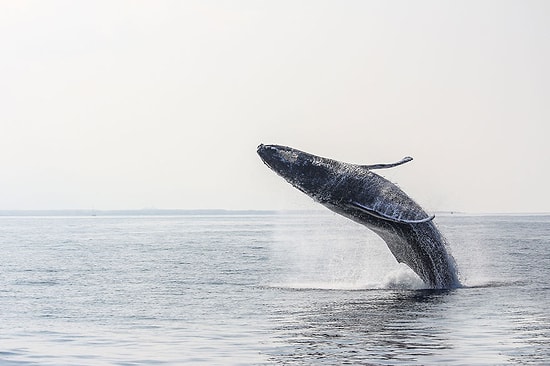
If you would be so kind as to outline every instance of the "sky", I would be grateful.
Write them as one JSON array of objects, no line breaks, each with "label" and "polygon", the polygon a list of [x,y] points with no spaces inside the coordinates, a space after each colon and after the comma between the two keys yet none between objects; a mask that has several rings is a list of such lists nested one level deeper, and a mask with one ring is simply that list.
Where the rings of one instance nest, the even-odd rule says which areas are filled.
[{"label": "sky", "polygon": [[311,209],[317,205],[267,168],[255,153],[259,143],[288,145],[318,155],[358,164],[394,162],[409,154],[415,161],[380,173],[398,185],[428,211],[501,212],[550,212],[550,1],[280,1],[0,1],[0,210],[29,209],[136,209],[144,208]]}]

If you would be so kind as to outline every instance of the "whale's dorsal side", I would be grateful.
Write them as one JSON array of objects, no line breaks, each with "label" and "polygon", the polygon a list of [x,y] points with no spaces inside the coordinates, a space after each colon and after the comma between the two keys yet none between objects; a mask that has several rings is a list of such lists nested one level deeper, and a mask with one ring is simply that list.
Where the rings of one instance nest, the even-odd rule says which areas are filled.
[{"label": "whale's dorsal side", "polygon": [[435,217],[435,215],[428,216],[428,217],[416,220],[412,220],[402,219],[398,217],[393,217],[372,208],[366,206],[352,200],[349,204],[354,208],[359,210],[372,216],[377,218],[394,222],[399,223],[411,224],[415,224],[427,222],[433,220]]},{"label": "whale's dorsal side", "polygon": [[390,168],[404,164],[413,160],[413,158],[409,156],[405,157],[399,161],[394,163],[383,164],[363,165],[359,165],[359,166],[369,170],[376,169],[383,169]]}]

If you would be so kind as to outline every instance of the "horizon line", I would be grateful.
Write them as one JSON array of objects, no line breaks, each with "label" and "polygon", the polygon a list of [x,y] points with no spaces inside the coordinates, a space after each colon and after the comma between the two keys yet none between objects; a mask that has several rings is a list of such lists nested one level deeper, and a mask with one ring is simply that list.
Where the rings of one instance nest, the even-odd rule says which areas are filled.
[{"label": "horizon line", "polygon": [[[191,209],[170,209],[148,208],[143,208],[139,209],[0,209],[0,216],[126,216],[164,216],[207,215],[219,215],[270,214],[287,213],[291,214],[304,213],[327,213],[332,212],[322,208],[316,209],[233,209],[213,208]],[[550,215],[550,212],[529,212],[525,211],[513,212],[475,212],[444,210],[432,212],[436,215],[450,216],[454,215],[475,216],[541,216]]]}]

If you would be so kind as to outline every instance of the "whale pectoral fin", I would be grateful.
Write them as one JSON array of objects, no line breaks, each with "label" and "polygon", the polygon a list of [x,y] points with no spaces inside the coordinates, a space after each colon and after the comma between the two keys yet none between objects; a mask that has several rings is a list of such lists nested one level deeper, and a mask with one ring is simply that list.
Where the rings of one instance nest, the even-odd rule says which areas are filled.
[{"label": "whale pectoral fin", "polygon": [[390,168],[401,165],[413,160],[413,158],[408,156],[406,157],[405,157],[399,161],[394,163],[384,164],[364,165],[360,165],[360,166],[369,170],[376,169],[383,169]]},{"label": "whale pectoral fin", "polygon": [[435,215],[428,216],[428,217],[416,220],[401,219],[397,217],[393,217],[374,209],[361,204],[351,200],[350,204],[352,207],[379,219],[386,220],[398,223],[413,224],[424,223],[433,220],[435,217]]}]

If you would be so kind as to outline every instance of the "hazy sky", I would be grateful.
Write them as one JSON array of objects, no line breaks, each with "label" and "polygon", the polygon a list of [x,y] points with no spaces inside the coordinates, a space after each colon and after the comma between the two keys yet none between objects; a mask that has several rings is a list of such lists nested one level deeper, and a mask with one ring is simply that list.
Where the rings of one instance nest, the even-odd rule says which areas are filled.
[{"label": "hazy sky", "polygon": [[133,209],[142,207],[260,209],[313,208],[314,204],[263,165],[255,151],[259,142],[283,144],[344,161],[367,164],[396,161],[409,154],[415,161],[381,173],[401,187],[427,209],[477,212],[550,211],[550,1],[144,1],[0,1],[0,209],[63,209],[68,208]]}]

